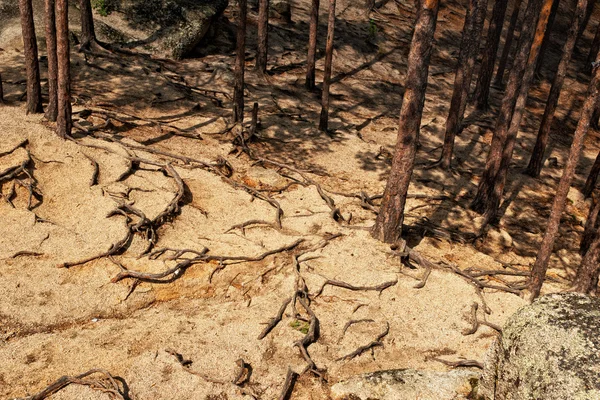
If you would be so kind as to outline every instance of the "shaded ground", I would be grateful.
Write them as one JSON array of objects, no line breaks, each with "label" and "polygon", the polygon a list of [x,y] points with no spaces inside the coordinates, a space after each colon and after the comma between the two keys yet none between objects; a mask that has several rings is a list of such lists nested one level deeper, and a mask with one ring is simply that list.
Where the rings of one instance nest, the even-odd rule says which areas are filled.
[{"label": "shaded ground", "polygon": [[[260,103],[260,137],[249,145],[254,155],[292,166],[304,173],[266,163],[257,164],[232,143],[238,130],[228,131],[233,57],[227,46],[207,48],[205,56],[173,64],[140,56],[73,54],[75,120],[83,127],[110,125],[89,134],[77,129],[76,141],[60,141],[40,116],[26,116],[20,98],[25,88],[18,22],[12,19],[0,28],[0,64],[8,106],[0,107],[0,155],[27,139],[28,143],[0,158],[0,172],[27,159],[40,193],[28,208],[28,176],[1,185],[4,200],[0,202],[0,360],[0,397],[9,398],[35,393],[60,376],[77,374],[92,368],[103,368],[125,380],[129,397],[140,399],[200,398],[204,399],[277,398],[289,367],[300,374],[308,364],[294,345],[306,335],[310,316],[298,302],[299,319],[288,306],[280,324],[262,341],[256,337],[303,281],[312,299],[310,307],[320,321],[320,337],[308,350],[323,378],[307,372],[300,377],[292,399],[324,399],[333,383],[357,373],[389,368],[447,369],[432,357],[482,359],[496,332],[484,325],[473,335],[463,335],[471,326],[469,315],[473,302],[479,303],[479,316],[499,325],[525,301],[517,295],[487,288],[481,296],[471,283],[451,271],[450,266],[482,270],[511,268],[524,273],[533,261],[588,80],[580,71],[585,55],[578,56],[564,87],[552,154],[557,166],[545,168],[539,180],[520,175],[531,149],[550,83],[542,79],[530,98],[501,221],[482,242],[468,243],[481,218],[467,209],[484,162],[494,123],[494,111],[467,119],[473,122],[458,139],[456,169],[450,173],[420,167],[437,157],[442,140],[464,12],[460,3],[442,4],[425,108],[418,162],[410,192],[418,195],[408,201],[409,243],[433,261],[441,263],[421,289],[414,288],[426,271],[403,265],[397,252],[371,238],[366,229],[373,224],[375,214],[352,195],[382,193],[390,163],[382,149],[393,149],[414,11],[401,2],[387,2],[367,20],[364,8],[348,1],[339,1],[330,136],[316,131],[320,97],[302,88],[309,1],[294,2],[291,24],[273,20],[269,78],[263,79],[248,71],[247,106]],[[563,290],[581,259],[576,252],[587,205],[574,189],[551,265],[549,291]],[[171,251],[153,258],[142,254],[153,236],[158,238],[153,248],[208,250],[208,256],[227,256],[224,264],[213,258],[168,275],[167,282],[110,281],[125,269],[158,273],[174,266]],[[166,172],[167,162],[185,185],[178,211],[158,223],[156,231],[139,231],[121,253],[68,268],[58,267],[106,252],[129,232],[122,213],[108,217],[115,208],[134,208],[142,213],[126,213],[135,223],[156,218],[178,195],[178,181]],[[390,325],[382,346],[351,360],[337,360],[380,335]],[[383,291],[355,291],[333,286],[322,287],[327,278],[367,287],[398,281]],[[52,398],[106,398],[86,387],[73,386]],[[251,376],[242,388],[233,384],[239,357],[252,367]],[[590,141],[575,184],[580,187],[597,150]],[[334,201],[345,221],[336,222],[316,186]],[[230,257],[255,257],[300,241],[299,245],[251,262],[237,262]],[[520,286],[517,278],[490,278],[487,284]],[[168,350],[174,350],[193,362],[186,370]],[[283,211],[281,228],[274,226],[277,202]],[[267,221],[240,229],[231,227],[252,220]],[[353,325],[343,333],[348,320],[373,320]],[[132,156],[147,160],[130,169]],[[249,44],[253,45],[255,24],[250,22]],[[226,160],[233,172],[229,178],[221,160]],[[97,182],[92,182],[95,161],[99,167]],[[589,46],[592,34],[589,27],[583,47]],[[502,94],[493,91],[495,108]],[[546,59],[553,63],[558,55],[553,51]],[[231,5],[225,17],[233,19]]]}]

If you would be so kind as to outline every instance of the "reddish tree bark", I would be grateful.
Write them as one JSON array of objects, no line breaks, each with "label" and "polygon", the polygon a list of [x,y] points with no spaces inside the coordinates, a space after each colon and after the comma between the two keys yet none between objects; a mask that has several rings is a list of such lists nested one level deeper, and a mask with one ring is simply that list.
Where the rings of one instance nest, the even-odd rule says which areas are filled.
[{"label": "reddish tree bark", "polygon": [[48,68],[48,82],[49,102],[46,110],[45,117],[50,121],[56,121],[57,117],[58,88],[57,77],[58,72],[57,57],[55,6],[55,0],[45,0],[45,25],[46,41]]},{"label": "reddish tree bark", "polygon": [[600,252],[600,229],[596,228],[593,235],[593,239],[592,239],[588,249],[584,255],[574,280],[573,291],[589,294],[597,289],[600,270],[599,258]]},{"label": "reddish tree bark", "polygon": [[[514,64],[510,72],[507,87],[497,119],[493,136],[484,171],[480,180],[477,193],[470,207],[477,212],[484,213],[490,216],[496,212],[498,198],[494,199],[494,192],[503,155],[509,138],[508,134],[512,118],[518,98],[528,62],[531,48],[533,43],[538,19],[542,5],[542,0],[530,0],[527,6],[522,30],[517,48],[518,52],[515,58]],[[546,4],[551,0],[545,0]],[[548,11],[550,7],[546,7]]]},{"label": "reddish tree bark", "polygon": [[326,132],[328,127],[329,103],[329,92],[331,77],[334,41],[335,23],[335,14],[336,0],[329,0],[328,30],[326,46],[325,69],[322,90],[322,107],[320,115],[319,130]]},{"label": "reddish tree bark", "polygon": [[516,0],[511,16],[503,49],[498,65],[498,67],[494,81],[494,85],[499,87],[502,86],[504,74],[510,51],[514,37],[515,31],[522,2],[522,0]]},{"label": "reddish tree bark", "polygon": [[258,27],[257,37],[258,45],[256,59],[255,70],[263,74],[266,72],[268,53],[268,22],[269,0],[259,0]]},{"label": "reddish tree bark", "polygon": [[584,229],[580,244],[580,253],[583,257],[588,250],[594,238],[596,232],[598,228],[598,214],[600,210],[600,200],[598,196],[593,196],[592,201]]},{"label": "reddish tree bark", "polygon": [[579,30],[578,32],[577,41],[579,41],[579,40],[585,31],[589,22],[591,16],[593,12],[595,1],[590,1],[586,10],[585,15]]},{"label": "reddish tree bark", "polygon": [[579,28],[583,20],[589,0],[579,0],[567,35],[567,39],[563,47],[563,52],[558,67],[549,95],[532,154],[528,166],[524,172],[530,176],[535,177],[539,176],[543,165],[543,161],[549,135],[554,117],[554,114],[558,104],[560,94],[575,45]]},{"label": "reddish tree bark", "polygon": [[492,78],[496,57],[500,40],[504,18],[507,7],[508,0],[497,0],[494,6],[488,31],[486,47],[481,64],[481,68],[477,82],[476,89],[476,109],[485,110],[489,108],[488,102],[490,85]]},{"label": "reddish tree bark", "polygon": [[420,0],[419,5],[419,10],[409,53],[405,89],[400,113],[398,137],[391,168],[384,193],[381,206],[374,226],[371,233],[373,237],[387,243],[395,243],[400,239],[404,217],[404,207],[413,169],[416,150],[416,143],[420,127],[427,83],[429,65],[436,23],[439,4],[438,0]]},{"label": "reddish tree bark", "polygon": [[40,76],[38,57],[38,51],[34,25],[33,12],[31,0],[19,0],[19,4],[24,50],[27,79],[27,113],[39,113],[43,112],[41,91]]},{"label": "reddish tree bark", "polygon": [[320,0],[312,0],[312,5],[310,17],[309,36],[307,64],[306,80],[305,85],[307,89],[314,90],[315,86],[315,74],[316,52],[317,42],[318,20]]},{"label": "reddish tree bark", "polygon": [[586,198],[591,195],[595,188],[599,173],[600,173],[600,152],[599,152],[592,167],[584,186],[582,192]]},{"label": "reddish tree bark", "polygon": [[542,67],[545,54],[550,41],[550,37],[553,25],[556,15],[559,6],[560,0],[555,0],[552,6],[551,12],[550,14],[546,31],[541,47],[539,56],[537,61],[535,73],[538,74],[540,73]]},{"label": "reddish tree bark", "polygon": [[96,44],[96,38],[94,26],[93,14],[90,0],[80,0],[81,26],[82,31],[81,44],[80,49],[88,49],[92,46]]},{"label": "reddish tree bark", "polygon": [[597,57],[598,53],[600,49],[600,22],[596,28],[596,32],[586,61],[586,69],[588,72],[592,70],[592,64]]},{"label": "reddish tree bark", "polygon": [[449,112],[446,122],[446,129],[440,162],[443,169],[450,169],[456,134],[460,131],[473,71],[475,60],[479,46],[479,42],[487,8],[487,0],[470,0],[469,7],[466,13],[461,44],[455,77],[454,87]]},{"label": "reddish tree bark", "polygon": [[[550,258],[559,228],[560,220],[565,207],[567,196],[583,147],[585,139],[589,129],[590,120],[595,107],[597,98],[599,94],[600,74],[600,68],[595,68],[594,73],[575,133],[563,174],[557,188],[546,230],[534,265],[532,269],[532,276],[530,284],[531,298],[534,299],[538,297],[543,283]],[[584,287],[589,281],[589,265],[582,269],[581,267],[580,287]],[[585,265],[582,261],[582,267]]]},{"label": "reddish tree bark", "polygon": [[72,126],[71,109],[71,89],[70,66],[70,50],[68,20],[68,0],[56,0],[55,8],[56,16],[57,56],[57,84],[58,88],[57,99],[57,133],[60,137],[65,138],[71,135]]},{"label": "reddish tree bark", "polygon": [[238,20],[236,46],[236,56],[234,72],[234,84],[233,107],[233,118],[234,122],[242,123],[244,119],[244,87],[245,53],[246,24],[247,14],[247,0],[238,0]]}]

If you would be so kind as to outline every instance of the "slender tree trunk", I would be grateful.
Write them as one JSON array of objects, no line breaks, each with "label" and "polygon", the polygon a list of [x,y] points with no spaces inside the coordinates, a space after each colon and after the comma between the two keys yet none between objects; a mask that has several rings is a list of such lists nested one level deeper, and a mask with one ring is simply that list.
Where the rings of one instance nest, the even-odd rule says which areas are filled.
[{"label": "slender tree trunk", "polygon": [[329,0],[328,31],[327,35],[326,50],[325,66],[322,90],[322,107],[320,115],[319,130],[326,132],[328,127],[329,103],[329,91],[332,69],[332,65],[334,41],[335,21],[335,14],[336,0]]},{"label": "slender tree trunk", "polygon": [[582,192],[586,198],[590,196],[593,192],[595,188],[599,173],[600,173],[600,151],[597,156],[590,172],[586,181]]},{"label": "slender tree trunk", "polygon": [[554,114],[558,104],[560,94],[575,45],[578,31],[584,16],[587,6],[588,0],[579,0],[567,35],[567,39],[564,45],[562,55],[553,82],[540,126],[533,151],[528,166],[524,172],[530,176],[535,177],[539,176],[543,165],[543,161],[549,135],[554,117]]},{"label": "slender tree trunk", "polygon": [[538,18],[542,4],[542,0],[530,0],[527,6],[522,30],[517,48],[518,52],[515,58],[514,64],[510,71],[507,87],[497,119],[490,149],[488,154],[484,171],[480,180],[477,193],[470,207],[474,210],[482,213],[494,208],[494,204],[490,204],[504,150],[508,140],[508,133],[523,79],[534,37]]},{"label": "slender tree trunk", "polygon": [[[597,57],[598,53],[600,49],[600,22],[596,28],[596,32],[586,61],[586,71],[589,71],[588,72],[592,70],[592,64]],[[593,0],[589,0],[592,1],[593,3]]]},{"label": "slender tree trunk", "polygon": [[45,117],[50,121],[56,121],[57,117],[57,104],[58,100],[57,75],[58,74],[57,55],[55,7],[55,0],[45,0],[45,23],[46,41],[48,68],[48,80],[49,102],[46,110]]},{"label": "slender tree trunk", "polygon": [[487,6],[487,0],[471,0],[468,9],[466,13],[461,45],[455,77],[454,86],[449,113],[446,123],[446,128],[444,142],[441,159],[441,165],[443,169],[450,169],[453,151],[456,134],[460,131],[460,127],[466,104],[476,57]]},{"label": "slender tree trunk", "polygon": [[488,31],[486,46],[481,65],[481,68],[477,82],[476,89],[476,109],[485,110],[489,108],[488,102],[490,85],[501,35],[504,18],[506,12],[508,0],[497,0],[494,6]]},{"label": "slender tree trunk", "polygon": [[60,137],[65,138],[71,135],[72,124],[71,111],[71,89],[70,66],[70,50],[68,20],[68,0],[56,0],[56,24],[57,46],[57,67],[58,89],[57,97],[58,101],[57,108],[57,133]]},{"label": "slender tree trunk", "polygon": [[0,104],[4,104],[4,96],[3,91],[2,78],[0,73]]},{"label": "slender tree trunk", "polygon": [[384,193],[381,206],[372,233],[372,237],[387,243],[396,243],[401,237],[406,197],[412,174],[416,150],[416,142],[419,132],[425,98],[430,58],[439,4],[438,0],[421,0],[408,58],[408,68],[405,81],[406,85],[400,113],[398,136],[391,169]]},{"label": "slender tree trunk", "polygon": [[541,47],[540,54],[537,61],[535,73],[540,74],[543,63],[544,57],[547,51],[547,48],[549,44],[552,31],[553,24],[556,16],[557,11],[559,7],[560,0],[555,0],[552,6],[545,35],[543,39]]},{"label": "slender tree trunk", "polygon": [[81,49],[88,49],[96,43],[96,38],[94,26],[93,14],[90,0],[80,0],[81,24],[82,33],[81,44]]},{"label": "slender tree trunk", "polygon": [[584,33],[586,29],[589,22],[591,16],[593,12],[595,1],[590,1],[587,8],[585,13],[584,18],[579,29],[577,37],[577,41],[580,41],[579,40]]},{"label": "slender tree trunk", "polygon": [[320,0],[312,0],[312,5],[310,17],[309,36],[307,64],[306,80],[305,85],[307,89],[314,90],[315,86],[315,72],[316,54],[317,42],[318,20]]},{"label": "slender tree trunk", "polygon": [[589,294],[597,288],[600,268],[599,260],[600,250],[600,229],[596,228],[594,232],[593,237],[588,249],[585,253],[573,283],[573,290],[580,293]]},{"label": "slender tree trunk", "polygon": [[233,108],[233,116],[234,122],[242,123],[244,119],[244,81],[245,59],[245,46],[246,30],[247,8],[247,0],[238,0],[238,20],[236,46],[236,56],[234,74],[234,85]]},{"label": "slender tree trunk", "polygon": [[501,56],[498,65],[498,67],[494,81],[494,85],[500,87],[502,86],[503,78],[512,43],[514,36],[517,23],[522,0],[516,0],[511,16],[508,28],[505,42]]},{"label": "slender tree trunk", "polygon": [[[595,68],[593,77],[588,90],[588,94],[583,106],[582,111],[575,133],[563,174],[557,188],[548,223],[535,263],[532,269],[532,278],[530,284],[531,298],[534,299],[538,297],[544,280],[549,261],[558,232],[561,217],[564,210],[568,192],[582,151],[585,139],[589,129],[590,120],[599,94],[600,74],[600,68]],[[584,269],[582,273],[585,274],[588,270]]]},{"label": "slender tree trunk", "polygon": [[19,0],[19,4],[22,32],[24,47],[25,62],[27,78],[27,113],[39,113],[43,112],[41,91],[40,78],[40,74],[38,58],[38,51],[34,25],[33,12],[31,0]]},{"label": "slender tree trunk", "polygon": [[269,0],[259,0],[258,26],[258,30],[257,34],[258,38],[258,45],[255,69],[259,72],[264,74],[266,72],[268,53],[268,22]]},{"label": "slender tree trunk", "polygon": [[598,228],[598,214],[600,210],[600,199],[598,195],[594,195],[592,199],[592,203],[590,207],[583,234],[581,239],[580,246],[580,253],[583,257],[589,249]]}]

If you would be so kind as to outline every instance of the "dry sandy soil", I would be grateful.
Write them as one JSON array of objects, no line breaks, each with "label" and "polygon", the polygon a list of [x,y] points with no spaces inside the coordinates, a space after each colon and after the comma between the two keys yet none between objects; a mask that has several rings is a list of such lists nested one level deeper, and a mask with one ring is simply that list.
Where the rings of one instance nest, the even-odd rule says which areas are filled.
[{"label": "dry sandy soil", "polygon": [[[408,3],[389,1],[367,19],[363,6],[348,0],[339,0],[332,97],[331,134],[318,132],[319,96],[302,88],[309,0],[293,1],[291,25],[274,19],[271,34],[270,72],[266,80],[247,71],[247,111],[255,101],[261,106],[258,136],[248,144],[254,157],[277,161],[294,169],[253,160],[234,144],[238,129],[229,131],[233,54],[230,42],[208,48],[203,56],[173,63],[132,54],[73,55],[75,121],[84,128],[110,121],[109,126],[88,133],[75,128],[75,141],[61,141],[41,115],[25,115],[22,97],[25,76],[18,20],[5,17],[0,28],[0,65],[8,105],[0,106],[0,171],[31,158],[31,174],[1,185],[0,222],[0,398],[14,398],[36,393],[61,376],[102,368],[117,376],[131,399],[277,399],[289,368],[300,374],[308,365],[296,345],[305,335],[310,317],[300,302],[285,308],[282,321],[261,341],[256,338],[303,281],[310,296],[310,308],[320,322],[320,336],[307,348],[322,376],[307,372],[299,377],[292,399],[327,399],[332,384],[358,373],[391,368],[448,369],[433,358],[481,360],[497,332],[484,325],[473,335],[462,335],[471,327],[470,312],[473,303],[479,303],[478,319],[500,324],[525,302],[524,296],[493,289],[479,290],[451,269],[527,271],[534,258],[589,78],[580,72],[592,34],[592,21],[566,83],[553,136],[552,162],[537,180],[522,175],[549,89],[548,72],[556,64],[563,35],[554,35],[545,75],[531,93],[500,222],[483,240],[471,241],[481,217],[468,210],[486,155],[501,94],[494,88],[492,112],[468,116],[469,126],[458,139],[455,169],[448,173],[422,166],[438,157],[450,96],[464,10],[460,3],[442,1],[423,120],[420,152],[410,192],[406,218],[408,243],[438,265],[422,288],[416,288],[426,270],[403,264],[397,252],[369,237],[374,215],[355,195],[382,193],[390,161],[383,151],[393,149],[414,11]],[[580,260],[577,250],[587,205],[577,190],[573,189],[545,291],[564,290]],[[151,221],[178,198],[176,175],[185,188],[174,214],[158,227],[153,238],[140,232],[117,254],[64,269],[65,262],[75,262],[107,252],[128,233],[127,219],[137,224],[142,214]],[[123,269],[159,273],[175,266],[173,250],[152,256],[143,253],[151,243],[155,249],[206,249],[213,257],[150,283],[129,278],[112,281]],[[57,399],[108,398],[105,394],[75,384],[53,396]],[[597,152],[592,136],[577,174],[578,188]],[[368,287],[394,282],[384,290],[356,291],[329,285],[320,290],[327,279]],[[503,287],[521,287],[524,276],[483,278],[482,282]],[[379,346],[350,360],[337,360],[374,340],[389,327]],[[243,387],[232,384],[241,357],[253,370]],[[256,12],[250,12],[248,68],[252,67]],[[343,219],[336,221],[320,190],[333,200]],[[290,246],[256,261],[231,260],[237,256],[254,257]],[[570,9],[559,12],[559,29],[564,31]],[[184,368],[168,350],[182,354],[191,364]],[[281,227],[275,226],[276,204],[282,209]],[[234,172],[227,178],[221,161],[226,160]],[[266,221],[240,228],[234,226],[252,220]],[[343,333],[347,321],[369,319],[351,326]],[[145,160],[130,169],[132,156]],[[99,167],[98,179],[92,183],[95,161]],[[224,17],[235,20],[231,4]],[[31,184],[37,192],[28,205]]]}]

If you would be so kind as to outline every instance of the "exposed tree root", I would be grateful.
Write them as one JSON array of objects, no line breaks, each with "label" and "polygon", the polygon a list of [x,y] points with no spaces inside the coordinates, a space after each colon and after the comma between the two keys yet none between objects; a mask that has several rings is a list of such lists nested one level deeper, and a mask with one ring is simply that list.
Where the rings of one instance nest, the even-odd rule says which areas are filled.
[{"label": "exposed tree root", "polygon": [[383,346],[382,340],[389,332],[389,324],[390,323],[386,322],[386,327],[384,331],[378,335],[376,339],[368,344],[360,347],[351,353],[350,353],[335,360],[337,361],[348,361],[363,354],[365,351],[371,350],[375,347]]},{"label": "exposed tree root", "polygon": [[471,324],[472,324],[471,328],[467,329],[462,332],[463,335],[471,335],[477,332],[480,325],[484,325],[489,327],[495,330],[500,333],[502,332],[502,328],[495,324],[491,323],[487,321],[480,321],[477,317],[478,303],[474,302],[471,307],[470,316]]},{"label": "exposed tree root", "polygon": [[261,340],[267,336],[279,323],[282,320],[284,312],[292,300],[290,296],[289,298],[285,299],[282,304],[276,316],[270,319],[266,326],[263,330],[258,336],[258,340]]},{"label": "exposed tree root", "polygon": [[381,284],[373,286],[357,286],[341,281],[327,279],[323,284],[319,290],[314,296],[317,297],[321,295],[325,287],[325,286],[329,285],[343,288],[354,291],[377,291],[380,295],[383,290],[388,288],[397,284],[398,280],[391,281],[385,282]]},{"label": "exposed tree root", "polygon": [[92,158],[86,154],[84,152],[84,156],[91,162],[94,169],[92,176],[90,179],[89,187],[90,185],[90,187],[94,186],[98,184],[99,170],[99,166],[97,162]]},{"label": "exposed tree root", "polygon": [[341,335],[339,340],[337,341],[339,342],[342,340],[345,335],[346,331],[348,330],[350,326],[355,325],[353,324],[363,323],[370,322],[368,323],[374,322],[372,323],[376,322],[372,319],[361,319],[357,320],[351,320],[346,323],[344,327]]},{"label": "exposed tree root", "polygon": [[[110,396],[111,399],[117,399],[126,400],[114,377],[108,372],[102,369],[93,369],[76,376],[63,376],[40,392],[32,396],[25,397],[23,400],[43,400],[72,384],[82,385],[87,386],[94,390],[100,391]],[[94,379],[84,379],[93,374],[98,374],[102,375],[102,379],[92,380]]]},{"label": "exposed tree root", "polygon": [[324,380],[324,371],[317,368],[308,351],[309,346],[317,341],[319,336],[319,321],[307,302],[307,300],[302,297],[298,297],[297,299],[309,315],[310,315],[308,332],[306,334],[302,339],[294,343],[294,346],[298,347],[301,354],[307,363],[307,365],[303,373],[308,371],[313,373]]},{"label": "exposed tree root", "polygon": [[419,282],[413,286],[413,288],[418,289],[425,287],[427,281],[431,273],[432,269],[433,268],[426,268],[424,273]]},{"label": "exposed tree root", "polygon": [[[15,185],[18,185],[26,189],[29,193],[27,208],[30,211],[33,207],[33,198],[35,197],[40,203],[43,198],[43,194],[37,185],[38,183],[33,174],[33,160],[30,152],[25,148],[27,156],[19,165],[9,167],[2,171],[0,171],[0,185],[5,182],[13,181],[10,191],[7,195],[0,193],[7,203],[13,207],[12,199],[15,194]],[[9,151],[0,154],[0,157],[11,153],[19,148],[27,145],[28,141],[24,140]]]},{"label": "exposed tree root", "polygon": [[483,363],[480,362],[475,360],[465,360],[453,361],[449,361],[434,357],[432,359],[453,368],[460,367],[473,367],[481,369],[485,368],[484,367]]},{"label": "exposed tree root", "polygon": [[289,400],[293,391],[294,386],[298,376],[298,374],[293,371],[288,366],[288,370],[286,376],[285,382],[278,400]]},{"label": "exposed tree root", "polygon": [[211,383],[220,384],[224,385],[230,383],[223,380],[214,379],[203,373],[195,371],[190,368],[193,362],[192,360],[186,359],[179,353],[171,349],[165,349],[165,352],[175,357],[179,364],[183,366],[186,371],[194,375],[198,376],[204,380]]}]

